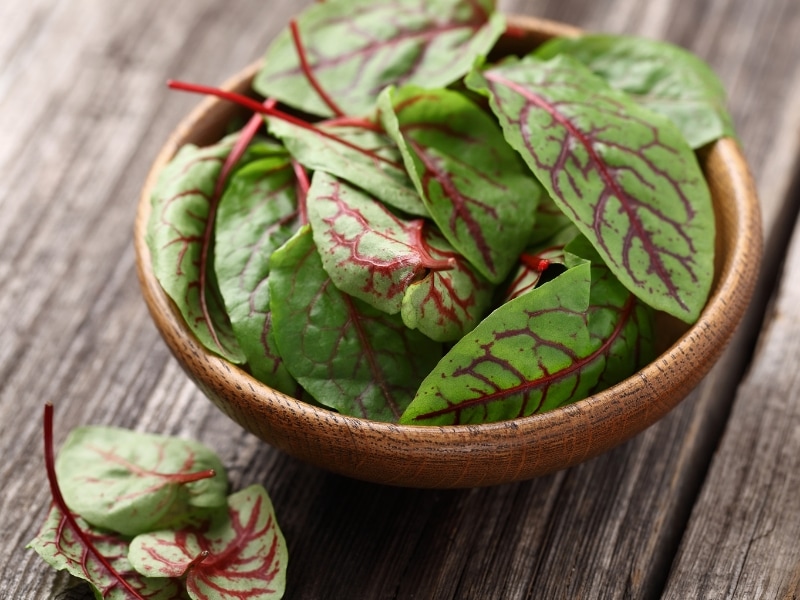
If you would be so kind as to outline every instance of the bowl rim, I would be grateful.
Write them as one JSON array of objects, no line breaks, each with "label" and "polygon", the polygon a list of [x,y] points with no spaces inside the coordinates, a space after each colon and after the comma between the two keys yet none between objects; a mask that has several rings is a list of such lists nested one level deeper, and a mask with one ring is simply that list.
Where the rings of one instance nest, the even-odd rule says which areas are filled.
[{"label": "bowl rim", "polygon": [[[615,446],[647,428],[676,406],[704,377],[725,348],[743,315],[755,286],[762,249],[760,208],[752,178],[737,141],[725,137],[699,151],[713,197],[717,220],[723,219],[731,250],[717,266],[713,290],[698,320],[660,356],[635,374],[604,391],[551,411],[496,423],[439,426],[394,424],[349,416],[287,396],[258,381],[243,370],[206,350],[183,324],[181,315],[155,279],[146,240],[151,192],[161,169],[183,143],[208,135],[209,125],[235,109],[217,98],[206,98],[178,124],[155,159],[141,193],[134,228],[137,271],[146,304],[159,330],[178,361],[200,388],[230,417],[260,438],[303,460],[355,478],[414,487],[472,487],[527,479],[580,463]],[[581,30],[564,24],[526,16],[507,15],[508,25],[516,31],[512,43],[537,43],[555,35],[574,36]],[[224,83],[223,87],[240,91],[248,88],[258,63],[253,64]],[[302,429],[323,429],[340,440],[319,442]],[[381,461],[400,467],[396,474],[380,468]],[[193,360],[203,363],[202,373],[192,366]],[[233,402],[220,397],[232,393],[238,396]],[[334,464],[327,460],[325,452],[333,452]],[[494,456],[498,461],[496,470],[488,463]],[[558,460],[546,453],[559,453]],[[368,447],[372,456],[362,455]]]}]

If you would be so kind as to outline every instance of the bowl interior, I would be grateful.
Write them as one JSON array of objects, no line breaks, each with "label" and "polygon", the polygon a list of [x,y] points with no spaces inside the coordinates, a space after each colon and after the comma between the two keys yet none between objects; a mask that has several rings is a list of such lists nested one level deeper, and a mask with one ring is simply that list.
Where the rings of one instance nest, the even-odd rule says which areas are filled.
[{"label": "bowl interior", "polygon": [[[619,384],[583,400],[549,412],[499,423],[442,427],[394,425],[350,417],[319,408],[277,392],[203,348],[184,325],[182,317],[155,279],[145,238],[150,209],[150,195],[159,172],[183,143],[207,144],[219,140],[238,108],[222,101],[208,98],[178,125],[156,159],[141,194],[134,231],[137,266],[143,294],[156,325],[175,357],[198,386],[225,414],[258,437],[300,459],[344,475],[375,482],[414,487],[473,487],[526,479],[569,467],[618,445],[660,419],[689,393],[717,360],[745,311],[754,287],[761,250],[761,228],[758,202],[749,170],[735,140],[721,139],[698,154],[711,190],[717,221],[717,265],[712,295],[698,321],[690,328],[668,317],[658,323],[662,353],[653,363]],[[504,37],[498,47],[503,53],[523,51],[554,35],[576,35],[578,30],[565,25],[524,17],[509,17],[516,35]],[[224,84],[226,88],[246,93],[257,66],[253,65]]]}]

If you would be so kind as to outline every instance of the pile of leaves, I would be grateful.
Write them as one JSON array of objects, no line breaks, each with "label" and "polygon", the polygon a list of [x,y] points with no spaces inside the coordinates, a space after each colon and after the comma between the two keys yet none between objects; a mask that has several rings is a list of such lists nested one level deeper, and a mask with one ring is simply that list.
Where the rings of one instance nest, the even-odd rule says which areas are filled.
[{"label": "pile of leaves", "polygon": [[484,423],[529,415],[573,402],[622,380],[653,359],[653,314],[660,310],[691,324],[707,301],[713,275],[714,217],[709,191],[693,149],[733,133],[721,85],[708,67],[689,52],[665,43],[620,36],[593,35],[552,40],[523,57],[487,58],[501,35],[519,35],[488,0],[328,0],[304,11],[270,46],[252,88],[264,101],[177,81],[174,88],[217,95],[240,103],[256,113],[246,126],[211,146],[182,148],[161,175],[153,195],[148,240],[156,275],[198,339],[208,348],[275,389],[349,415],[406,424]]},{"label": "pile of leaves", "polygon": [[269,497],[263,487],[256,484],[228,496],[225,469],[214,453],[198,442],[107,427],[81,427],[71,432],[55,460],[53,446],[53,407],[47,405],[44,417],[45,463],[54,502],[39,535],[29,545],[49,564],[89,583],[98,600],[223,600],[227,599],[278,600],[284,593],[288,552]]}]

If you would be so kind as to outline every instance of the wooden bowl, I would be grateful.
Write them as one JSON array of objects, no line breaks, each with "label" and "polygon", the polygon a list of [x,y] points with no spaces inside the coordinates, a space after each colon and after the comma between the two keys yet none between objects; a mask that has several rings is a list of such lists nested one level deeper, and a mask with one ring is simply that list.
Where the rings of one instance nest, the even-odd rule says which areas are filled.
[{"label": "wooden bowl", "polygon": [[[364,480],[401,486],[441,488],[483,486],[528,479],[578,464],[623,442],[653,424],[685,398],[717,360],[742,317],[754,287],[761,254],[761,227],[758,201],[747,166],[735,141],[723,138],[701,152],[701,161],[713,196],[718,228],[716,278],[711,296],[697,323],[671,338],[663,353],[651,364],[619,384],[583,400],[552,411],[500,423],[453,426],[401,426],[345,416],[289,397],[264,385],[239,368],[208,352],[187,329],[180,314],[155,279],[145,238],[152,189],[159,172],[183,143],[207,144],[221,138],[226,121],[238,110],[228,103],[208,98],[177,127],[156,159],[141,195],[134,231],[138,270],[144,297],[157,326],[174,355],[203,392],[230,418],[263,440],[297,458],[337,473]],[[554,35],[575,35],[579,30],[560,24],[524,17],[509,17],[512,33],[499,42],[500,53],[529,49]],[[224,88],[247,91],[256,66],[252,66],[225,84]]]}]

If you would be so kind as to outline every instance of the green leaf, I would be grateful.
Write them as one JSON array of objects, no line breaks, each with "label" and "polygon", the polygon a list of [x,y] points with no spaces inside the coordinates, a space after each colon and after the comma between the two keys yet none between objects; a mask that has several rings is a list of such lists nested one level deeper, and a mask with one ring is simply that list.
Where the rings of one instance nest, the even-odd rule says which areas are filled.
[{"label": "green leaf", "polygon": [[[209,209],[220,170],[235,141],[235,134],[212,146],[202,148],[192,145],[184,146],[160,174],[152,196],[152,209],[147,231],[147,240],[152,259],[153,270],[161,286],[178,307],[187,325],[205,347],[234,363],[242,363],[244,357],[236,341],[214,278],[213,260],[209,260],[204,287],[200,271],[201,255],[210,243]],[[200,292],[201,287],[205,288],[205,308]]]},{"label": "green leaf", "polygon": [[[38,536],[27,545],[56,570],[65,570],[73,576],[88,582],[97,600],[129,600],[131,595],[92,553],[75,533],[61,511],[53,504]],[[91,527],[80,518],[75,519],[89,540],[131,587],[147,600],[184,600],[188,598],[180,581],[170,578],[150,578],[137,573],[127,559],[129,543],[126,539]]]},{"label": "green leaf", "polygon": [[450,90],[427,90],[411,85],[396,90],[388,89],[379,98],[380,115],[385,128],[399,145],[407,168],[432,217],[450,243],[473,264],[479,272],[495,284],[506,277],[530,237],[541,187],[506,141],[494,120],[477,105],[461,94]]},{"label": "green leaf", "polygon": [[443,342],[456,341],[475,327],[486,314],[491,305],[494,289],[491,283],[476,271],[439,233],[432,229],[426,229],[423,242],[430,256],[437,261],[452,261],[453,268],[445,270],[431,270],[421,279],[409,285],[403,297],[401,315],[407,327],[419,330],[432,339]]},{"label": "green leaf", "polygon": [[[488,0],[400,0],[377,2],[373,0],[328,0],[313,5],[302,13],[297,21],[311,70],[325,92],[348,114],[365,114],[370,110],[378,93],[387,85],[410,83],[432,87],[443,87],[456,81],[469,71],[475,59],[486,54],[506,28],[502,15],[493,12],[495,2]],[[254,82],[254,89],[266,97],[272,97],[309,113],[326,116],[333,114],[305,76],[289,31],[284,30],[269,47],[263,65]]]},{"label": "green leaf", "polygon": [[531,59],[469,74],[468,86],[489,96],[491,107],[499,119],[508,140],[521,154],[553,199],[593,244],[609,267],[625,286],[651,306],[693,323],[706,303],[713,276],[714,218],[709,191],[695,156],[671,121],[635,104],[626,94],[612,89],[580,63],[564,55],[545,62]]},{"label": "green leaf", "polygon": [[695,54],[670,43],[630,36],[594,34],[573,38],[555,38],[542,46],[534,53],[538,58],[547,59],[560,54],[568,54],[583,63],[612,86],[629,94],[642,105],[667,117],[674,122],[694,149],[725,136],[735,137],[733,122],[726,108],[726,94],[723,86],[711,68]]},{"label": "green leaf", "polygon": [[[178,531],[162,531],[138,536],[131,542],[129,560],[140,573],[149,577],[185,577],[186,588],[192,600],[222,600],[226,599],[277,600],[284,595],[288,553],[284,537],[278,526],[273,506],[263,486],[255,485],[229,496],[227,510],[218,511],[204,527]],[[204,551],[209,552],[205,558],[199,559]]]},{"label": "green leaf", "polygon": [[[206,509],[224,505],[227,486],[225,469],[214,453],[204,446],[193,441],[106,427],[83,427],[72,430],[56,460],[56,469],[67,505],[94,526],[131,536],[145,531],[182,524],[203,515]],[[212,468],[215,474],[212,478],[205,472]]]},{"label": "green leaf", "polygon": [[291,237],[299,226],[297,217],[296,180],[290,160],[284,151],[283,157],[279,155],[253,161],[238,171],[230,180],[218,208],[215,230],[215,269],[233,330],[253,375],[268,385],[290,395],[297,393],[297,385],[283,365],[274,339],[269,308],[269,291],[267,283],[270,255]]},{"label": "green leaf", "polygon": [[272,256],[269,283],[276,340],[287,369],[318,402],[346,414],[382,421],[396,421],[413,396],[419,384],[441,355],[441,346],[419,333],[405,327],[399,316],[386,314],[338,290],[325,271],[313,241],[310,228],[305,227]]},{"label": "green leaf", "polygon": [[553,280],[522,295],[498,308],[450,350],[421,385],[418,393],[401,418],[401,423],[439,425],[496,422],[546,411],[584,398],[594,391],[633,372],[632,362],[645,358],[646,350],[638,351],[639,314],[635,297],[617,283],[602,264],[591,267],[588,261],[575,259],[575,265]]},{"label": "green leaf", "polygon": [[407,174],[404,168],[400,154],[392,140],[380,132],[369,128],[367,121],[363,127],[325,124],[303,127],[291,122],[270,117],[267,121],[270,132],[283,141],[293,157],[305,167],[314,171],[325,171],[360,187],[388,205],[414,215],[427,215],[427,210]]},{"label": "green leaf", "polygon": [[322,171],[316,171],[308,195],[308,214],[314,240],[320,254],[323,266],[337,288],[391,315],[400,312],[403,296],[409,285],[424,276],[428,269],[437,268],[451,269],[455,261],[433,259],[423,241],[425,223],[422,219],[406,220],[397,216],[368,194]]}]

